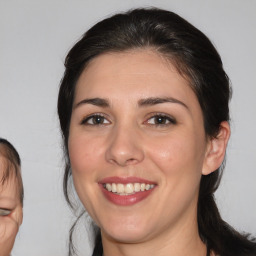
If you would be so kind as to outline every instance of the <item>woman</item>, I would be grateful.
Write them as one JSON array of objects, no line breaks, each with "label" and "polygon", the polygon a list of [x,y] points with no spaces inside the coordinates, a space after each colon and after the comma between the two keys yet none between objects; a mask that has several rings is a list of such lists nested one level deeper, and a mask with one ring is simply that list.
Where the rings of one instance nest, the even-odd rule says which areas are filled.
[{"label": "woman", "polygon": [[[59,90],[58,110],[66,154],[66,167],[64,179],[64,190],[67,201],[72,207],[67,184],[72,181],[79,198],[84,207],[99,228],[93,255],[115,256],[120,255],[216,255],[256,255],[256,244],[237,232],[222,220],[214,199],[214,194],[220,182],[226,148],[230,134],[229,119],[229,107],[230,91],[229,80],[222,66],[221,59],[213,45],[205,35],[186,21],[174,13],[157,9],[136,9],[126,13],[115,15],[94,25],[70,51],[65,62],[66,70]],[[70,244],[70,256],[74,250]]]}]

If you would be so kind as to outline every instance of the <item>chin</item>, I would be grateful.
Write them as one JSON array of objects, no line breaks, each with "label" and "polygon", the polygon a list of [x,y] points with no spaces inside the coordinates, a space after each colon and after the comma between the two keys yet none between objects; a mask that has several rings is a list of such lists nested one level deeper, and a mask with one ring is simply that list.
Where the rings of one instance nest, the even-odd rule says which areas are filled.
[{"label": "chin", "polygon": [[125,233],[123,232],[117,231],[119,232],[111,232],[111,231],[106,234],[111,239],[120,243],[137,243],[146,240],[147,235],[145,234],[145,230],[142,232],[135,230],[137,231],[132,231],[125,229],[127,230],[122,230],[126,232]]},{"label": "chin", "polygon": [[136,243],[144,240],[148,237],[150,233],[149,231],[149,227],[143,224],[142,222],[138,223],[137,222],[131,223],[124,220],[122,223],[111,223],[109,222],[106,226],[101,229],[103,233],[104,234],[108,237],[118,242],[123,243]]}]

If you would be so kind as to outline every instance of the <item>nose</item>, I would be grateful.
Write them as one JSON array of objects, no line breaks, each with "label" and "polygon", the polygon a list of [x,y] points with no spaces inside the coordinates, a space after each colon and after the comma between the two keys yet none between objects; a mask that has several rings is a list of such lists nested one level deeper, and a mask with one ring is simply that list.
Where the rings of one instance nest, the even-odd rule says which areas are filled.
[{"label": "nose", "polygon": [[137,164],[143,161],[144,157],[143,146],[140,139],[140,136],[136,130],[136,128],[120,127],[116,127],[111,133],[108,147],[106,151],[106,158],[107,162],[121,166],[124,166]]}]

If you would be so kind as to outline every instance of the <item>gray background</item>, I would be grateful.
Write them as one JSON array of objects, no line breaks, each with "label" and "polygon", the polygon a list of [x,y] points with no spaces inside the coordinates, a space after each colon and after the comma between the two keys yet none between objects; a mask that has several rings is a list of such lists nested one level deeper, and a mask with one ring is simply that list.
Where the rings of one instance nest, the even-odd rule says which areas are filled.
[{"label": "gray background", "polygon": [[[91,25],[110,14],[138,6],[155,6],[168,9],[176,12],[188,20],[208,35],[215,45],[223,59],[224,66],[232,81],[234,92],[231,104],[232,125],[232,134],[227,153],[227,165],[221,186],[216,195],[223,217],[239,230],[245,230],[256,234],[256,138],[255,134],[256,120],[256,0],[200,0],[132,1],[110,0],[106,1],[64,0],[46,1],[0,0],[0,136],[9,139],[16,147],[20,153],[22,160],[22,167],[25,190],[24,221],[17,238],[13,256],[61,256],[66,255],[68,229],[72,220],[72,215],[65,202],[62,193],[62,180],[63,166],[61,144],[56,107],[58,86],[64,70],[63,65],[64,58],[68,50],[73,44]],[[90,255],[90,246],[84,242],[85,238],[79,237],[83,244],[83,255]],[[81,231],[85,236],[87,231]]]}]

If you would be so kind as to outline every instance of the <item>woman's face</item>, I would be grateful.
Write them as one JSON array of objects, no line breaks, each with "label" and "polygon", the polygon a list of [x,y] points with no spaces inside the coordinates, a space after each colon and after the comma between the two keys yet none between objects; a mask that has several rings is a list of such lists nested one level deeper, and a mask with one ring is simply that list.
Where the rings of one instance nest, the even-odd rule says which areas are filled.
[{"label": "woman's face", "polygon": [[202,112],[196,96],[186,81],[177,71],[172,64],[151,50],[135,50],[129,52],[104,54],[92,60],[79,78],[76,89],[70,127],[70,132],[68,144],[73,178],[75,187],[81,201],[90,215],[101,229],[103,235],[119,241],[132,242],[143,241],[165,233],[170,234],[192,222],[196,223],[196,214],[199,185],[206,158],[207,142],[203,124]]}]

